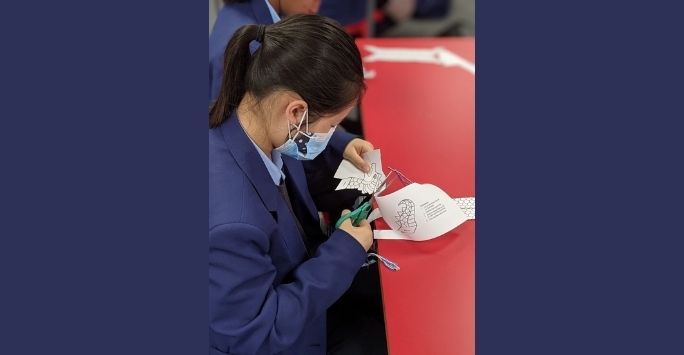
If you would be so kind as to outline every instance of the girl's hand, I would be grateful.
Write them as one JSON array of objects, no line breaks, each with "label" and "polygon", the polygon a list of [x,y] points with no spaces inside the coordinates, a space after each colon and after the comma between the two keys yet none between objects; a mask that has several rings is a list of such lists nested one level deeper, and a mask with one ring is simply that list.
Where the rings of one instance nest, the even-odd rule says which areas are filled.
[{"label": "girl's hand", "polygon": [[374,150],[374,146],[369,142],[359,138],[355,138],[349,142],[344,151],[343,156],[344,159],[348,160],[355,166],[359,169],[365,172],[370,172],[370,164],[363,159],[361,155],[364,153]]},{"label": "girl's hand", "polygon": [[[340,229],[348,233],[363,247],[366,252],[370,249],[374,241],[373,233],[369,223],[365,218],[361,221],[358,227],[352,225],[351,219],[347,219],[340,225]],[[346,209],[342,211],[342,215],[352,212],[350,210]]]}]

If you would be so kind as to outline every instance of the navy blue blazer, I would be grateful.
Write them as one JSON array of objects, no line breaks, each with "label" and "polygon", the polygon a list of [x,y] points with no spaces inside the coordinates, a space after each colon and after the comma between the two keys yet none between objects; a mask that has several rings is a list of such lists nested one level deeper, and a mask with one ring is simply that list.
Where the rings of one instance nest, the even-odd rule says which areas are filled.
[{"label": "navy blue blazer", "polygon": [[267,6],[263,0],[253,0],[248,2],[234,3],[224,5],[217,15],[216,21],[209,37],[209,98],[210,102],[216,99],[220,91],[223,74],[224,51],[230,39],[235,31],[242,26],[248,24],[272,24],[273,20]]},{"label": "navy blue blazer", "polygon": [[[322,355],[326,353],[326,310],[348,289],[366,257],[363,247],[347,233],[338,229],[309,257],[293,216],[274,183],[256,150],[234,114],[219,127],[209,131],[209,292],[210,318],[210,354],[259,354]],[[314,219],[318,221],[317,209],[307,186],[306,174],[301,161],[283,155],[287,177],[295,188],[289,194],[303,204]],[[335,132],[326,150],[320,155],[337,156],[338,162],[346,145],[354,136],[344,132]]]}]

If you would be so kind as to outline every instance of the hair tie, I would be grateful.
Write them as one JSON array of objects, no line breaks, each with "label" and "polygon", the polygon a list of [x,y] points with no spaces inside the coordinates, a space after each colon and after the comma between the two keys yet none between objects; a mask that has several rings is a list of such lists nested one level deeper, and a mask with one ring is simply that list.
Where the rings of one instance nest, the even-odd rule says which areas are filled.
[{"label": "hair tie", "polygon": [[263,43],[264,39],[266,26],[264,25],[258,25],[257,33],[256,38],[255,40],[260,43]]}]

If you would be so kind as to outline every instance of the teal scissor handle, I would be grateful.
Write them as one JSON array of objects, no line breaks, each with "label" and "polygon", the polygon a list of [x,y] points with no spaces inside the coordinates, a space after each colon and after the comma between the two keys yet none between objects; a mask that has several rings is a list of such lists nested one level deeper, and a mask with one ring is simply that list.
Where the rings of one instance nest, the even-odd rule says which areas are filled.
[{"label": "teal scissor handle", "polygon": [[335,228],[339,228],[342,223],[347,219],[351,219],[353,226],[358,226],[362,220],[367,218],[371,210],[371,205],[370,201],[366,201],[354,210],[341,216],[339,220],[335,223]]}]

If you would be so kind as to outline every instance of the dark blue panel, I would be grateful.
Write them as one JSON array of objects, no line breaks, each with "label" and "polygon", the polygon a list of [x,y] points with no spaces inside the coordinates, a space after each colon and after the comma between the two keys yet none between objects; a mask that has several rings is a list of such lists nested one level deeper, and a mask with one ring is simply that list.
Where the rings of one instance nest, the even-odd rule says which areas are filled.
[{"label": "dark blue panel", "polygon": [[64,1],[41,3],[27,1],[9,8],[9,1],[0,5],[0,25],[2,40],[0,158],[0,206],[0,281],[1,354],[203,354],[207,352],[207,101],[207,2]]},{"label": "dark blue panel", "polygon": [[681,337],[684,314],[682,280],[684,266],[682,232],[682,125],[682,81],[681,10],[669,7],[671,2],[599,1],[478,1],[477,6],[477,324],[477,355],[502,354],[684,354]]}]

